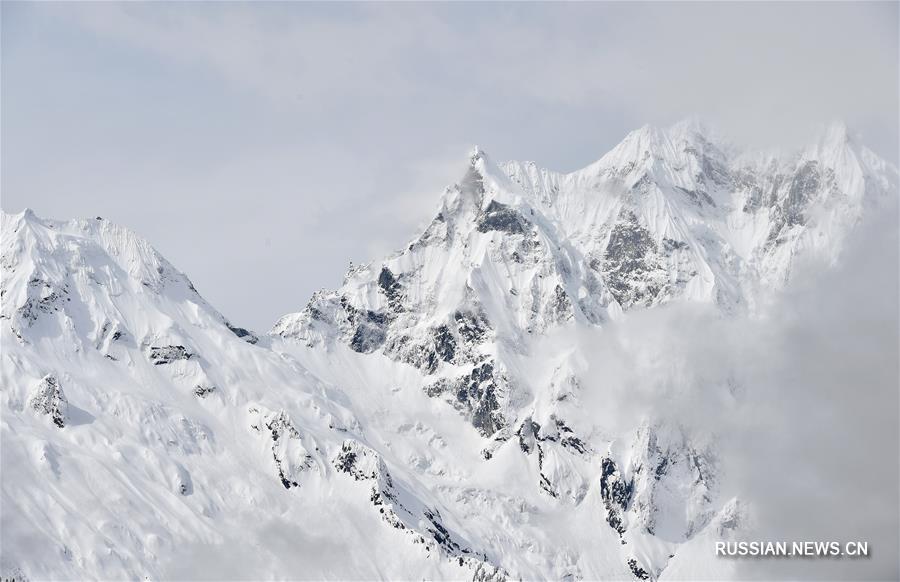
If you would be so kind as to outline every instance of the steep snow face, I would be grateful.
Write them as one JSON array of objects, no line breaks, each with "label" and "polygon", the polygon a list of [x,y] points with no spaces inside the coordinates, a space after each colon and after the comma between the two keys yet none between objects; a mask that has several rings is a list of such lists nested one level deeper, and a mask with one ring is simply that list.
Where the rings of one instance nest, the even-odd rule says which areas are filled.
[{"label": "steep snow face", "polygon": [[510,387],[503,353],[521,351],[524,339],[552,327],[599,317],[592,304],[584,311],[575,300],[583,280],[597,281],[586,272],[583,259],[536,209],[514,193],[516,189],[482,151],[474,151],[464,178],[445,192],[439,212],[425,232],[401,252],[380,263],[351,269],[341,290],[316,294],[302,313],[286,316],[275,325],[274,334],[315,346],[338,340],[360,353],[380,352],[395,360],[416,366],[428,379],[427,393],[452,401],[486,437],[509,425]]},{"label": "steep snow face", "polygon": [[[142,339],[141,348],[159,358],[190,359],[184,347],[182,322],[186,320],[197,326],[229,327],[228,322],[198,294],[187,277],[175,269],[144,240],[125,229],[100,218],[67,222],[43,221],[27,210],[19,215],[2,214],[2,264],[4,277],[0,289],[3,301],[0,318],[7,321],[19,344],[56,342],[63,338],[76,351],[94,349],[102,351],[107,358],[116,359],[117,347]],[[175,346],[180,346],[182,354],[177,356]],[[239,334],[241,330],[232,327],[232,333]],[[253,342],[252,334],[244,337]]]},{"label": "steep snow face", "polygon": [[[372,353],[360,353],[338,343],[326,350],[236,330],[192,289],[190,282],[136,235],[103,221],[51,222],[28,213],[3,217],[2,419],[2,575],[36,579],[133,578],[169,579],[286,577],[503,579],[628,577],[635,571],[660,571],[682,538],[660,539],[636,526],[625,531],[599,526],[610,511],[600,483],[614,437],[592,425],[579,405],[578,364],[563,356],[530,386],[530,397],[514,404],[524,415],[492,416],[487,386],[496,375],[487,339],[497,332],[485,323],[487,308],[453,320],[477,359],[463,387],[451,376],[422,390],[421,369]],[[639,469],[618,460],[636,491],[656,502]],[[661,519],[650,509],[642,509],[634,519]],[[712,501],[698,510],[702,518],[717,511]],[[510,358],[513,373],[520,374],[521,362]],[[386,276],[379,289],[394,289]]]},{"label": "steep snow face", "polygon": [[[43,220],[28,212],[3,218],[2,393],[2,574],[42,579],[249,578],[286,576],[364,578],[376,573],[396,579],[426,573],[430,577],[489,579],[504,574],[494,552],[490,561],[479,537],[468,533],[408,461],[390,450],[409,437],[412,451],[425,433],[439,441],[468,425],[451,410],[449,427],[416,401],[432,402],[416,389],[410,399],[394,391],[409,381],[389,362],[368,371],[360,382],[361,356],[349,350],[336,362],[325,354],[302,354],[307,361],[326,370],[352,370],[328,384],[311,374],[295,355],[230,324],[195,291],[188,279],[135,234],[102,220],[62,222]],[[385,419],[370,405],[382,398],[381,410],[405,401],[405,412]],[[478,455],[473,436],[456,444]],[[302,541],[300,549],[284,547],[284,536]],[[234,555],[234,562],[220,561],[222,553]]]},{"label": "steep snow face", "polygon": [[[694,120],[663,130],[647,126],[632,133],[597,163],[567,176],[539,169],[532,164],[508,163],[503,166],[513,181],[557,223],[561,231],[599,265],[605,284],[620,291],[614,298],[625,310],[635,304],[648,304],[647,290],[625,284],[630,274],[645,282],[656,272],[665,284],[649,297],[651,303],[681,298],[716,303],[727,311],[752,308],[767,290],[782,287],[797,254],[817,254],[833,261],[840,252],[844,236],[858,220],[866,205],[877,205],[897,188],[897,170],[851,138],[842,123],[830,125],[813,145],[796,154],[779,156],[756,153],[734,153],[734,149]],[[612,242],[634,240],[624,258],[647,257],[623,273],[619,261],[602,270]],[[622,255],[613,244],[613,256]]]},{"label": "steep snow face", "polygon": [[715,304],[725,313],[752,313],[785,283],[797,258],[836,260],[846,233],[857,223],[866,205],[878,205],[898,186],[897,170],[854,142],[841,124],[830,126],[816,144],[791,156],[740,155],[700,123],[690,119],[665,130],[647,126],[633,132],[595,164],[570,174],[558,174],[529,163],[510,162],[497,166],[478,148],[472,154],[462,180],[445,191],[436,219],[405,249],[379,262],[351,269],[339,290],[318,292],[300,313],[287,315],[276,323],[272,334],[312,346],[342,343],[361,353],[380,353],[420,369],[427,394],[449,400],[487,437],[520,421],[518,385],[523,383],[510,368],[509,358],[526,352],[528,338],[563,326],[602,325],[627,311],[680,300]]},{"label": "steep snow face", "polygon": [[462,179],[444,192],[436,218],[406,248],[380,262],[351,268],[339,290],[318,292],[302,312],[284,317],[262,338],[229,322],[200,296],[188,280],[139,236],[101,219],[58,222],[24,214],[2,216],[0,290],[2,489],[0,575],[39,578],[167,579],[238,578],[663,579],[711,571],[727,579],[729,565],[710,562],[710,540],[733,537],[747,518],[743,504],[724,497],[715,437],[649,417],[626,429],[602,425],[604,403],[586,393],[590,347],[580,340],[630,311],[681,300],[710,303],[727,314],[759,310],[801,257],[835,258],[864,208],[897,190],[897,170],[854,142],[840,125],[830,129],[819,142],[794,156],[738,155],[697,122],[686,122],[669,129],[641,128],[589,168],[563,175],[523,163],[495,164],[478,148],[470,156]]}]

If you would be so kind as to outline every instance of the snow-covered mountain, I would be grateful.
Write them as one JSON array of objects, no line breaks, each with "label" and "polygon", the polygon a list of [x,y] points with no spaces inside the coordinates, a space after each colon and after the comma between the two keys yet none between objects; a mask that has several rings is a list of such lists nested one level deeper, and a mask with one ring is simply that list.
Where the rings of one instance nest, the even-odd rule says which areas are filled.
[{"label": "snow-covered mountain", "polygon": [[473,152],[464,179],[447,189],[435,219],[408,247],[383,261],[351,269],[338,291],[317,293],[302,312],[285,316],[273,328],[276,335],[312,346],[342,342],[361,354],[376,352],[417,367],[429,381],[427,392],[445,396],[468,414],[485,437],[495,433],[520,416],[512,399],[507,358],[526,353],[527,338],[561,326],[602,326],[628,310],[680,300],[715,304],[727,313],[753,310],[786,281],[796,256],[819,256],[833,263],[841,251],[843,239],[869,205],[878,205],[897,188],[897,171],[850,139],[844,125],[831,125],[817,144],[792,157],[729,157],[727,148],[713,144],[698,121],[685,121],[665,131],[648,126],[633,132],[594,165],[564,176],[527,163],[510,162],[497,167],[479,148]]},{"label": "snow-covered mountain", "polygon": [[646,415],[632,426],[606,425],[591,392],[589,344],[579,339],[626,320],[629,313],[683,301],[715,306],[725,318],[760,314],[800,259],[838,260],[845,238],[867,210],[897,195],[898,172],[834,124],[815,145],[793,154],[740,154],[694,120],[666,129],[643,127],[583,171],[561,174],[516,161],[497,165],[479,148],[472,153],[458,183],[445,190],[435,219],[406,248],[382,261],[351,268],[338,290],[317,292],[301,312],[282,317],[269,334],[256,334],[232,324],[200,296],[190,281],[137,235],[100,218],[62,222],[4,213],[2,225],[2,364],[2,538],[0,574],[22,578],[186,579],[285,578],[659,579],[698,576],[729,577],[731,564],[698,557],[697,544],[732,535],[747,521],[745,503],[723,494],[714,435]]}]

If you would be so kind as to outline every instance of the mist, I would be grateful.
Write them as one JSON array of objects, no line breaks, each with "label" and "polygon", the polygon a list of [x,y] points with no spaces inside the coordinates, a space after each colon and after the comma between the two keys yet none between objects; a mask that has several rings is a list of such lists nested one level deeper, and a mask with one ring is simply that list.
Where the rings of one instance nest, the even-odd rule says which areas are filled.
[{"label": "mist", "polygon": [[349,262],[365,263],[401,248],[434,216],[442,189],[464,174],[467,151],[476,143],[497,160],[531,160],[554,171],[575,171],[599,159],[629,132],[648,123],[665,127],[689,115],[701,115],[741,147],[793,149],[814,139],[818,125],[843,118],[863,143],[890,161],[898,157],[897,3],[390,3],[7,3],[2,4],[3,210],[15,213],[29,206],[40,216],[59,219],[100,216],[138,231],[191,278],[206,298],[236,323],[263,333],[282,315],[301,309],[316,289],[338,286]]},{"label": "mist", "polygon": [[[900,430],[898,311],[898,209],[896,200],[869,214],[849,238],[837,264],[828,265],[813,261],[799,262],[787,287],[761,312],[739,317],[724,317],[715,307],[680,303],[631,313],[601,330],[580,331],[578,341],[588,369],[584,376],[585,409],[601,412],[591,420],[623,435],[645,422],[677,424],[694,441],[713,441],[719,467],[720,501],[736,497],[747,505],[749,518],[740,535],[755,541],[869,541],[869,558],[744,560],[737,563],[740,578],[779,579],[896,579],[900,497]],[[558,347],[565,344],[559,336],[551,341]]]},{"label": "mist", "polygon": [[817,275],[801,270],[765,320],[758,322],[746,351],[742,376],[747,378],[747,398],[735,419],[735,430],[725,441],[727,470],[736,494],[753,503],[758,539],[869,541],[871,556],[865,559],[747,561],[746,574],[765,579],[791,577],[822,579],[898,579],[897,549],[900,545],[898,462],[900,458],[898,344],[898,241],[896,198],[885,210],[867,219],[852,235],[840,264]]}]

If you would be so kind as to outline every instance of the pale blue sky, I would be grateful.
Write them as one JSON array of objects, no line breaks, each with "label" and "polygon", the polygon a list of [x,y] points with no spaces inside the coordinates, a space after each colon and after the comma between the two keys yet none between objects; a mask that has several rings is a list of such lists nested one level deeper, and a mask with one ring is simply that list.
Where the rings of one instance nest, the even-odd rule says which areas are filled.
[{"label": "pale blue sky", "polygon": [[435,209],[443,187],[461,175],[467,150],[476,142],[497,159],[531,159],[554,170],[574,170],[596,160],[630,130],[646,123],[669,124],[689,114],[701,114],[738,140],[758,145],[794,145],[805,141],[819,123],[842,117],[877,151],[891,160],[898,156],[898,7],[897,3],[703,4],[554,4],[72,3],[2,3],[2,208],[13,213],[30,206],[40,215],[57,218],[101,215],[137,230],[191,277],[203,295],[238,324],[265,331],[280,314],[301,309],[314,289],[338,285],[349,261],[372,261],[403,245]]}]

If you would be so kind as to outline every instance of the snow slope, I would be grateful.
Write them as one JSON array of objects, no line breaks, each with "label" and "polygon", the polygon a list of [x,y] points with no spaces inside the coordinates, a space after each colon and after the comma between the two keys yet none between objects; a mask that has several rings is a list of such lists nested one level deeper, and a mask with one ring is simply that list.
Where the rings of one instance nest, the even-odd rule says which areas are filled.
[{"label": "snow slope", "polygon": [[666,129],[642,127],[593,165],[571,174],[558,174],[527,163],[494,164],[482,150],[473,151],[460,182],[446,189],[434,221],[403,250],[377,263],[351,268],[339,290],[317,292],[302,312],[284,316],[266,336],[236,327],[202,298],[188,279],[134,233],[100,218],[62,222],[38,218],[30,211],[2,218],[2,359],[2,497],[0,574],[27,579],[331,579],[416,578],[633,579],[687,576],[709,567],[699,541],[730,535],[744,520],[741,503],[722,495],[714,436],[648,416],[628,427],[605,425],[589,386],[590,350],[582,338],[641,310],[679,301],[714,305],[725,317],[760,312],[802,257],[839,258],[844,239],[866,209],[897,193],[897,170],[857,143],[842,125],[831,126],[815,145],[790,156],[736,154],[694,120]]}]

